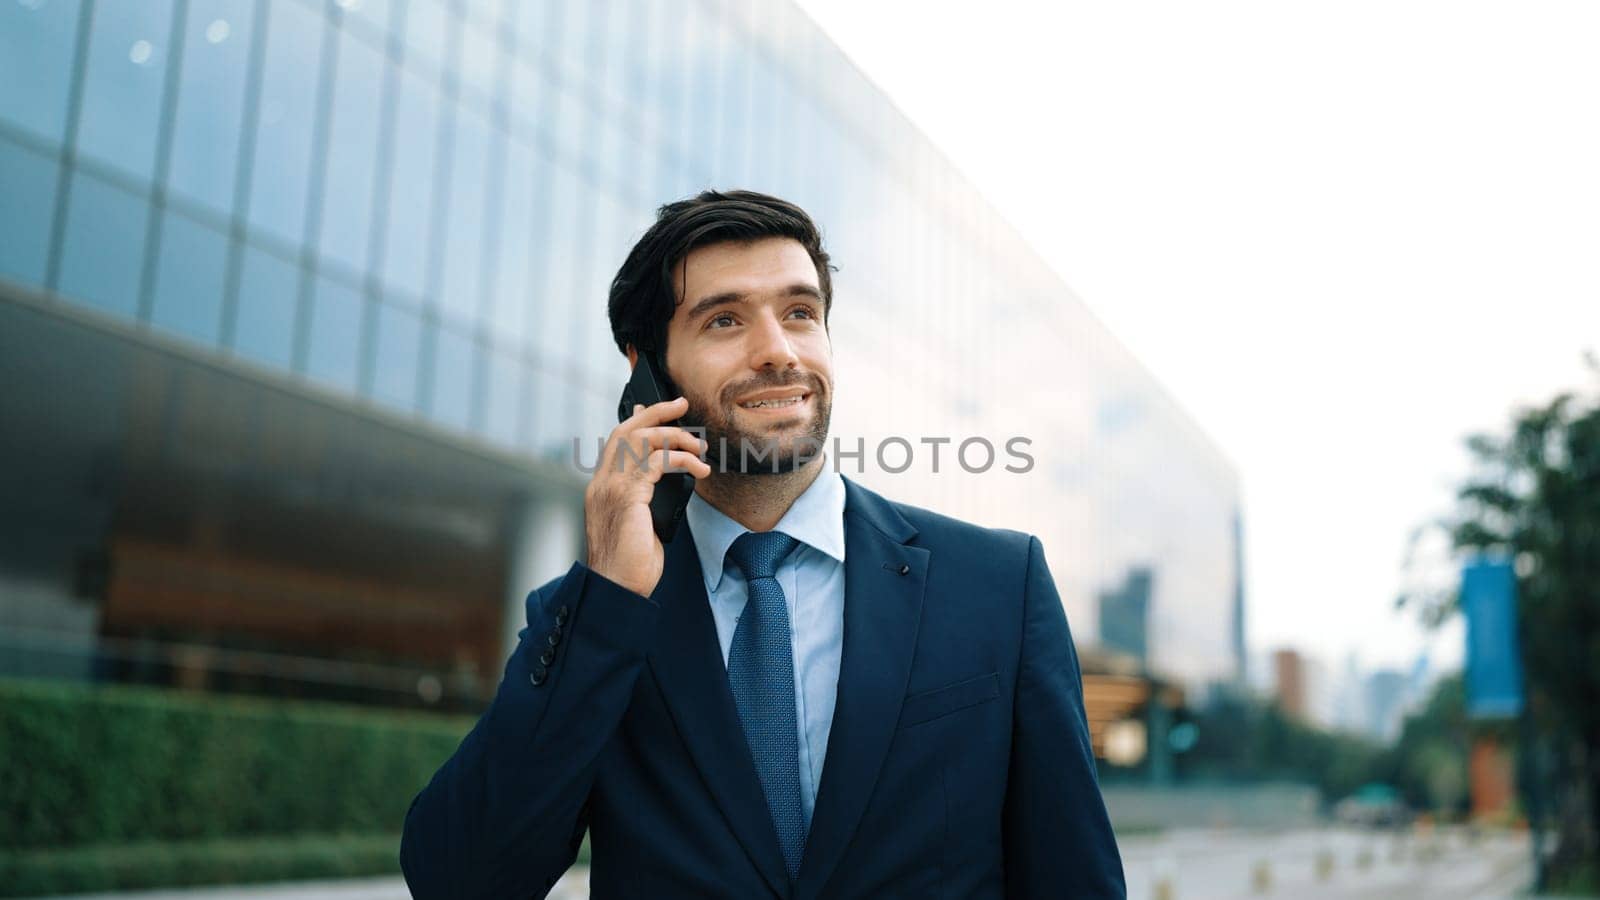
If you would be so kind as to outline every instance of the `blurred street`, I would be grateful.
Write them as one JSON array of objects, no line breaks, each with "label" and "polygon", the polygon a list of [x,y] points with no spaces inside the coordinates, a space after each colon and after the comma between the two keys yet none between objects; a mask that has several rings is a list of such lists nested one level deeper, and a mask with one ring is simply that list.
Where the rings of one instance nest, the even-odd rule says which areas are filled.
[{"label": "blurred street", "polygon": [[1474,839],[1464,830],[1443,831],[1427,836],[1338,829],[1294,830],[1276,835],[1250,832],[1182,831],[1121,841],[1130,900],[1217,900],[1252,897],[1321,898],[1345,900],[1399,898],[1410,900],[1487,900],[1522,896],[1531,879],[1531,858],[1526,835],[1488,832]]},{"label": "blurred street", "polygon": [[[1497,832],[1471,833],[1458,829],[1400,836],[1376,832],[1339,829],[1304,829],[1275,834],[1242,831],[1188,830],[1122,840],[1130,900],[1223,900],[1227,898],[1277,897],[1298,900],[1379,900],[1384,897],[1411,900],[1499,900],[1523,896],[1530,879],[1530,853],[1526,835]],[[78,900],[110,900],[112,896],[150,900],[401,900],[409,896],[401,879],[388,878],[264,887],[150,892],[82,897]],[[549,896],[555,900],[587,898],[587,870],[573,870]]]}]

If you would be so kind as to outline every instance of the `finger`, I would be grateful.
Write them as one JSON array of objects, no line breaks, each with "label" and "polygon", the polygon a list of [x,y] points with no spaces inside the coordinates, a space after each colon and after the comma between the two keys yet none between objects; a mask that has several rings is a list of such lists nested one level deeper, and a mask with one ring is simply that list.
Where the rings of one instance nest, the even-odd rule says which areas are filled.
[{"label": "finger", "polygon": [[641,430],[619,437],[607,446],[603,461],[614,472],[636,471],[652,463],[652,454],[665,449],[684,452],[697,457],[703,455],[707,446],[705,441],[687,430],[668,426],[661,426],[654,428]]},{"label": "finger", "polygon": [[651,449],[666,447],[698,452],[705,443],[701,436],[690,430],[676,426],[656,426],[637,429],[625,437],[636,448],[646,445]]},{"label": "finger", "polygon": [[[633,407],[633,414],[616,425],[608,435],[599,461],[600,467],[612,467],[615,462],[615,450],[620,441],[629,435],[649,427],[659,427],[658,416],[649,412],[665,404],[658,404],[649,407],[636,403]],[[640,449],[640,445],[636,438],[631,448]],[[639,458],[643,457],[643,452],[636,454]],[[659,446],[658,442],[649,446]]]},{"label": "finger", "polygon": [[696,455],[680,450],[669,450],[661,449],[653,452],[650,457],[648,467],[643,472],[645,479],[651,483],[657,483],[666,473],[673,472],[690,474],[697,478],[709,477],[711,473],[710,466]]},{"label": "finger", "polygon": [[688,400],[682,396],[673,399],[650,405],[636,412],[629,420],[635,428],[642,426],[650,426],[664,424],[679,418],[688,410]]}]

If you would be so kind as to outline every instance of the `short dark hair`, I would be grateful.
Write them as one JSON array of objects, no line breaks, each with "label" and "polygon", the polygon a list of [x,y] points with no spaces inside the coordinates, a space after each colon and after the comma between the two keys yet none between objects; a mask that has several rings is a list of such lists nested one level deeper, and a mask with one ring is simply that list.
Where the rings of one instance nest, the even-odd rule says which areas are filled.
[{"label": "short dark hair", "polygon": [[673,281],[673,268],[696,248],[723,242],[750,242],[771,237],[793,238],[805,248],[815,265],[824,308],[824,325],[831,310],[830,257],[822,246],[821,233],[806,211],[786,200],[757,192],[740,190],[723,192],[706,190],[696,196],[660,206],[656,220],[633,247],[611,283],[608,306],[614,340],[625,355],[630,344],[642,353],[652,352],[664,363],[667,327],[677,305],[687,298],[678,297]]}]

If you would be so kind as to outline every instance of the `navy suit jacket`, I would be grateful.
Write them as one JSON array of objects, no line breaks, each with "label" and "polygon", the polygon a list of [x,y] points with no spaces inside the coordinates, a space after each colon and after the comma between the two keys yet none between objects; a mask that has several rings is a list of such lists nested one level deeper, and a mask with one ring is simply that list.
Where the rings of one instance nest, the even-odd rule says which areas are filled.
[{"label": "navy suit jacket", "polygon": [[663,578],[647,599],[578,564],[527,598],[527,622],[490,708],[410,806],[405,823],[400,863],[416,898],[542,898],[574,860],[586,828],[591,838],[591,891],[595,898],[797,898],[1124,898],[1121,861],[1097,782],[1083,704],[1079,666],[1063,609],[1037,539],[1015,531],[987,529],[885,499],[847,479],[844,639],[836,709],[813,819],[797,881],[790,881],[733,701],[692,538],[685,523],[666,549]]}]

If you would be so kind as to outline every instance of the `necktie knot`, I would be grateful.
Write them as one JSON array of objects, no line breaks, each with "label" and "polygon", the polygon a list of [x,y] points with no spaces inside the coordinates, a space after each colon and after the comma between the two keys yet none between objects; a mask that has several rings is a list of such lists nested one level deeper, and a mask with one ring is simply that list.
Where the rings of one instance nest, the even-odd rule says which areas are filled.
[{"label": "necktie knot", "polygon": [[746,580],[773,577],[780,563],[794,548],[798,542],[795,538],[781,532],[770,531],[761,533],[747,532],[739,536],[730,547],[727,555],[739,566]]}]

